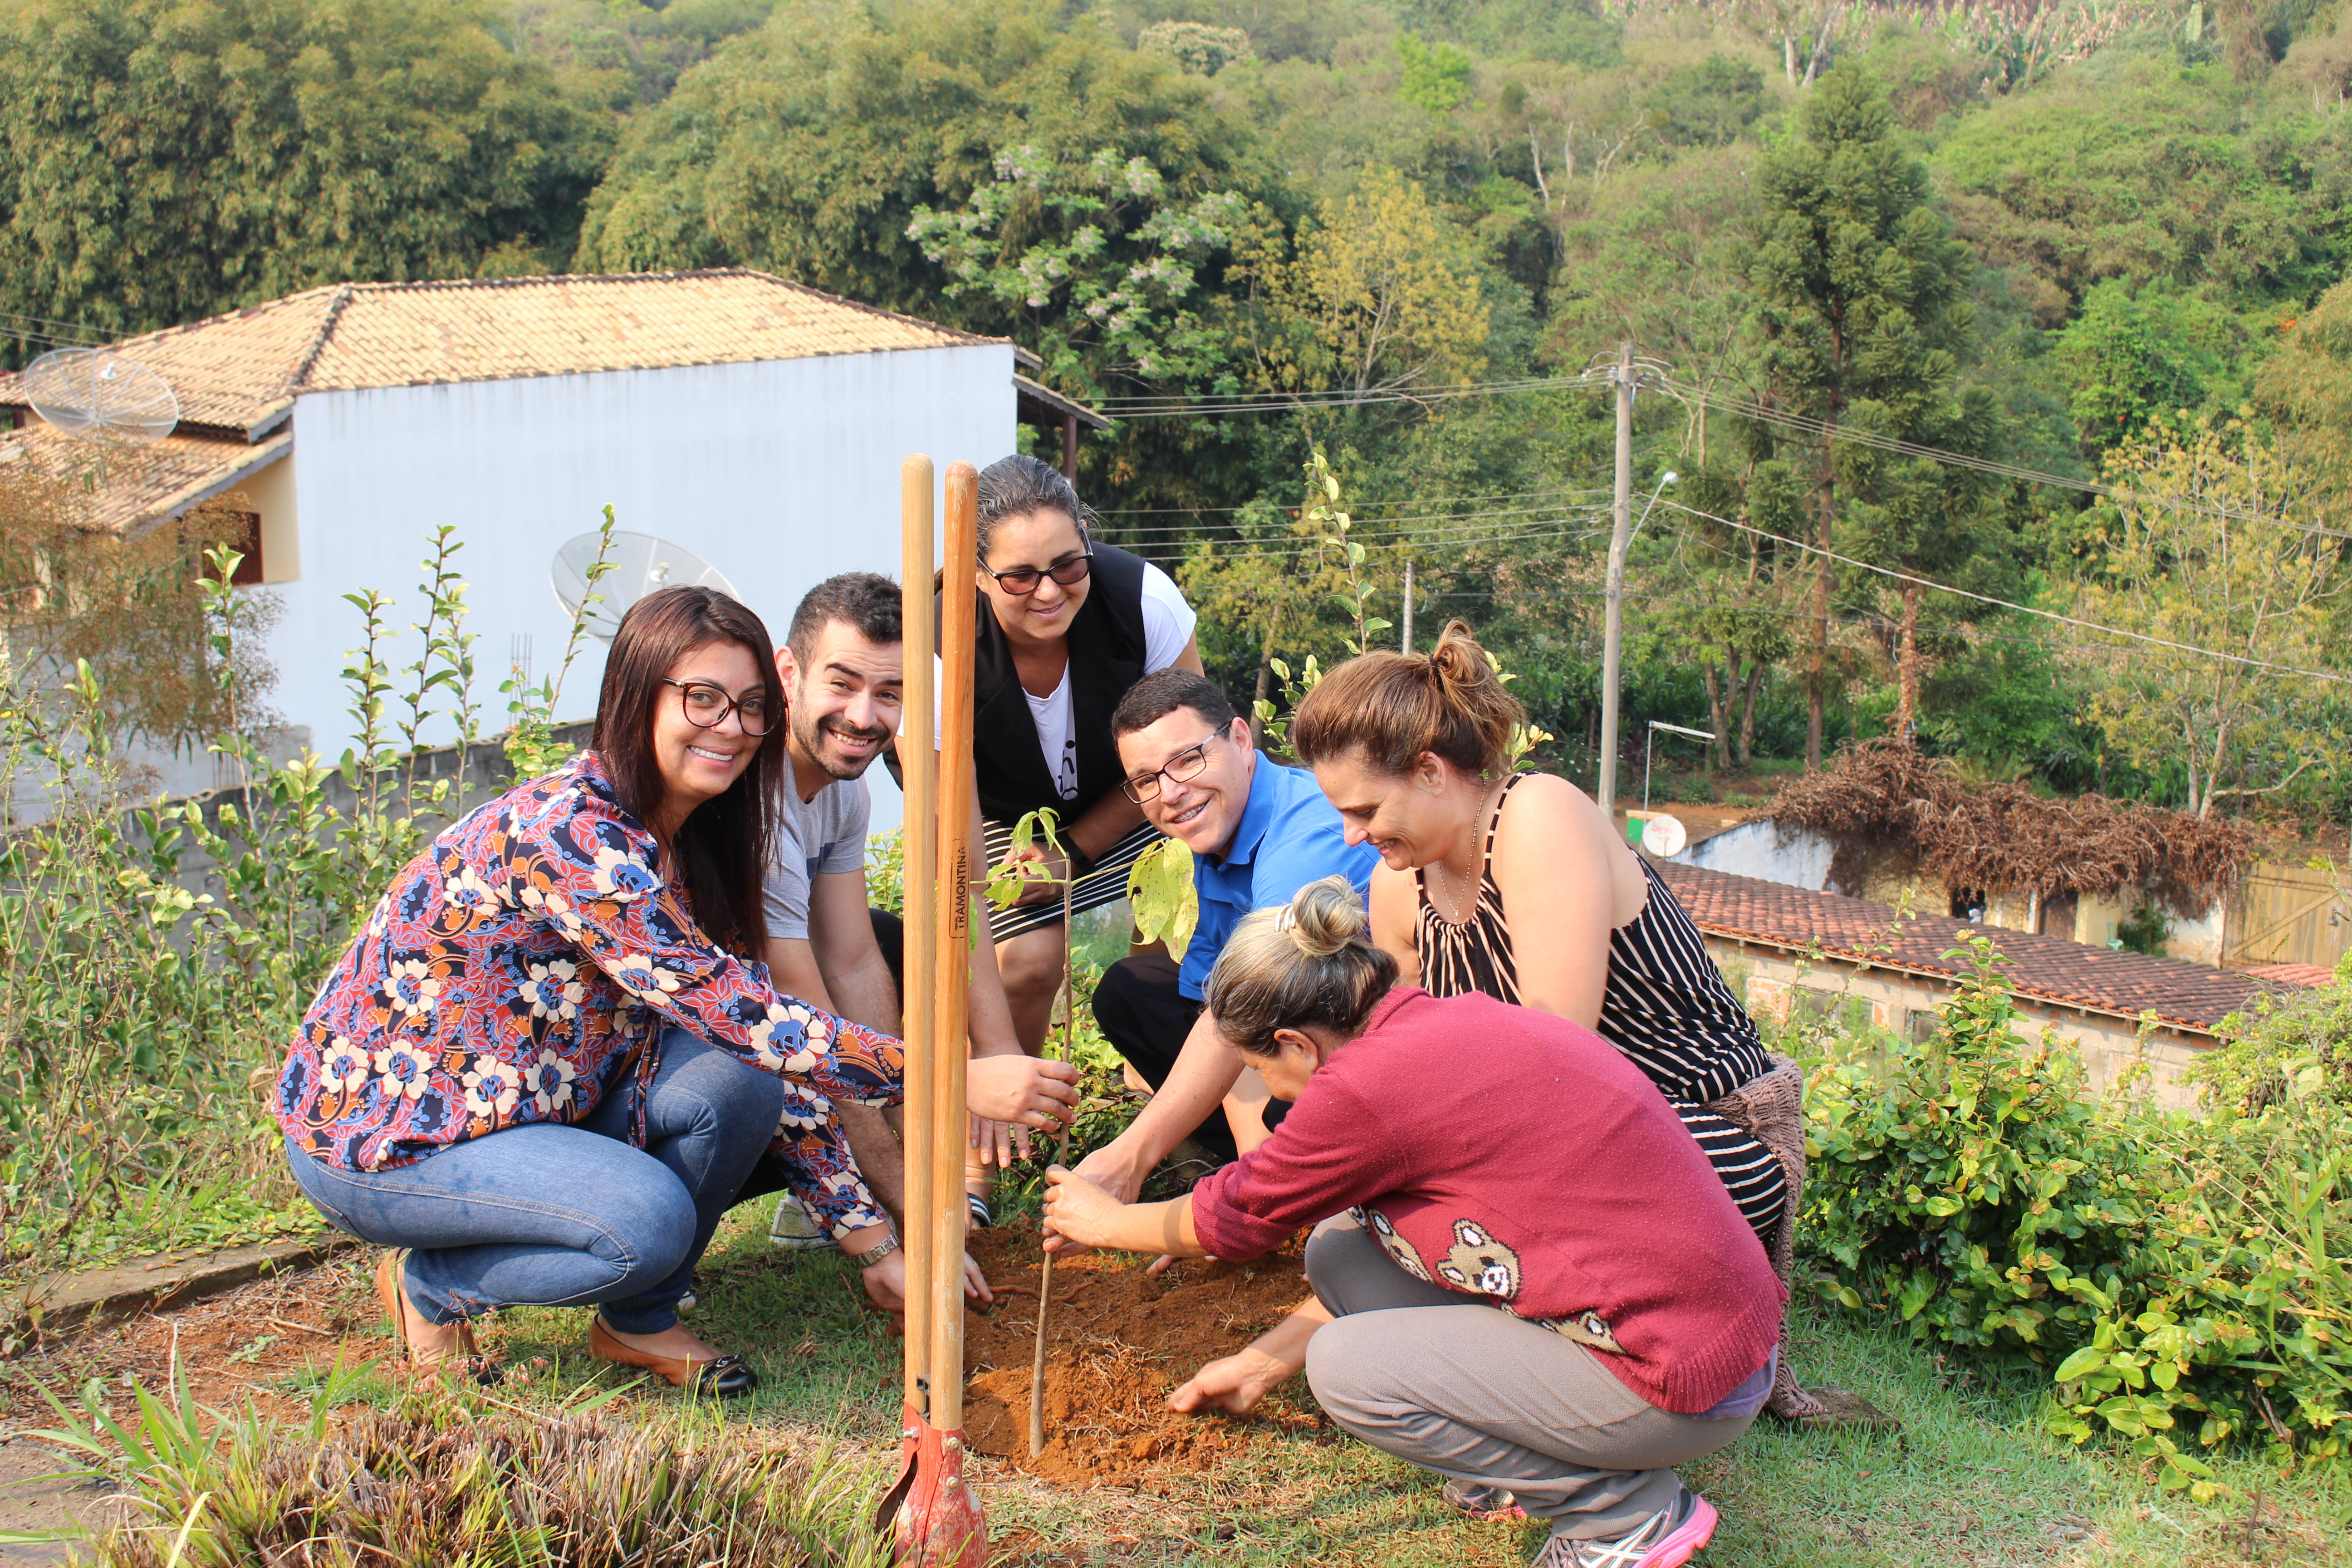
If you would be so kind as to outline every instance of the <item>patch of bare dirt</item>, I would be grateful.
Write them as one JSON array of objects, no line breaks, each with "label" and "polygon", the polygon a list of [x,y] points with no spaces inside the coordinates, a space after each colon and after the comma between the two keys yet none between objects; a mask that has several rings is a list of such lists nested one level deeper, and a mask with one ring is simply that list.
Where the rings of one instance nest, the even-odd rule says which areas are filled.
[{"label": "patch of bare dirt", "polygon": [[1048,1480],[1080,1488],[1109,1483],[1152,1490],[1171,1473],[1206,1470],[1244,1445],[1255,1423],[1181,1415],[1166,1409],[1167,1395],[1208,1361],[1232,1353],[1281,1320],[1307,1295],[1300,1244],[1247,1264],[1184,1260],[1157,1278],[1145,1275],[1143,1260],[1122,1255],[1093,1255],[1055,1262],[1050,1317],[1045,1404],[1046,1449],[1034,1460],[1029,1457],[1029,1413],[1040,1248],[1034,1230],[997,1230],[977,1235],[971,1249],[999,1296],[993,1310],[967,1319],[965,1433],[970,1446]]},{"label": "patch of bare dirt", "polygon": [[209,1300],[161,1314],[147,1314],[95,1332],[70,1336],[27,1352],[0,1367],[0,1413],[16,1431],[55,1426],[55,1415],[39,1393],[45,1387],[78,1408],[82,1387],[93,1378],[103,1385],[118,1418],[126,1413],[133,1385],[159,1394],[171,1388],[174,1358],[197,1402],[219,1408],[238,1408],[249,1395],[264,1409],[292,1409],[291,1386],[341,1359],[347,1367],[390,1355],[393,1347],[367,1271],[376,1254],[354,1250],[313,1269],[269,1277]]}]

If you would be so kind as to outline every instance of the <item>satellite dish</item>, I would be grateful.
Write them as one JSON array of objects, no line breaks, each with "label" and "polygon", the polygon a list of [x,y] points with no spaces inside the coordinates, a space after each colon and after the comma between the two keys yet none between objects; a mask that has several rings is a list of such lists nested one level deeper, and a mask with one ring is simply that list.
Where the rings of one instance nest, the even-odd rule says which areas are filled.
[{"label": "satellite dish", "polygon": [[180,420],[180,405],[171,386],[152,369],[106,348],[58,349],[39,356],[23,373],[20,383],[27,402],[45,422],[64,435],[89,441],[147,447],[171,434]]},{"label": "satellite dish", "polygon": [[[589,634],[608,644],[617,633],[622,618],[636,601],[667,586],[700,585],[740,598],[733,585],[719,571],[686,548],[649,535],[615,531],[604,558],[612,568],[593,587],[598,601],[588,606],[583,622]],[[554,595],[568,615],[578,615],[590,591],[587,574],[597,559],[604,535],[591,531],[567,542],[556,551],[550,572]]]},{"label": "satellite dish", "polygon": [[1680,853],[1688,842],[1688,835],[1683,824],[1675,816],[1661,814],[1648,818],[1642,830],[1642,847],[1646,852],[1658,858],[1669,858]]}]

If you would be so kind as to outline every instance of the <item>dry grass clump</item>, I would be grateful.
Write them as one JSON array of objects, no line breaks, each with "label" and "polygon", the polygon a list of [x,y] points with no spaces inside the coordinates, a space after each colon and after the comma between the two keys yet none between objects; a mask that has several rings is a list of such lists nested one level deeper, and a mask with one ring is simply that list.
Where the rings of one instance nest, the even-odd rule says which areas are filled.
[{"label": "dry grass clump", "polygon": [[384,1408],[363,1408],[308,1426],[227,1421],[190,1442],[199,1416],[183,1393],[180,1409],[145,1400],[151,1434],[158,1416],[173,1430],[163,1442],[140,1434],[120,1519],[83,1548],[98,1568],[442,1568],[448,1564],[541,1568],[874,1568],[887,1554],[861,1517],[861,1478],[826,1454],[805,1458],[755,1432],[675,1415],[631,1426],[598,1414],[539,1415],[436,1384],[417,1383]]},{"label": "dry grass clump", "polygon": [[1843,746],[1830,770],[1785,781],[1763,813],[1781,827],[1815,830],[1843,848],[1892,853],[1940,876],[1953,893],[2021,892],[2112,894],[2122,889],[2144,889],[2179,913],[2200,913],[2228,891],[2256,849],[2255,837],[2239,823],[2094,795],[2069,799],[2043,797],[2022,783],[1980,784],[1965,781],[1950,760],[1930,757],[1896,740],[1883,738]]}]

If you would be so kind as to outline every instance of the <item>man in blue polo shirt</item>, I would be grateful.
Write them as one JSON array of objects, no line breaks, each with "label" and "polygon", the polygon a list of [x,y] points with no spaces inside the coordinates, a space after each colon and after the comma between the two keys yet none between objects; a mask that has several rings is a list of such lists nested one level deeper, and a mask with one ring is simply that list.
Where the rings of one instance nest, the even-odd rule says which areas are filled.
[{"label": "man in blue polo shirt", "polygon": [[[1158,955],[1123,960],[1107,971],[1093,1000],[1097,1021],[1139,1079],[1155,1090],[1164,1084],[1191,1035],[1214,1029],[1201,1016],[1201,1001],[1211,969],[1231,932],[1251,911],[1286,904],[1307,883],[1335,874],[1346,875],[1362,893],[1380,855],[1369,845],[1347,846],[1342,820],[1307,772],[1277,764],[1255,751],[1248,726],[1216,686],[1192,671],[1173,667],[1150,674],[1129,689],[1112,716],[1111,728],[1126,775],[1123,788],[1152,824],[1192,850],[1200,919],[1181,962]],[[1227,1159],[1261,1141],[1288,1106],[1270,1099],[1255,1070],[1246,1070],[1224,1103],[1194,1127],[1167,1127],[1150,1112],[1113,1148],[1155,1163],[1188,1131],[1214,1154]]]}]

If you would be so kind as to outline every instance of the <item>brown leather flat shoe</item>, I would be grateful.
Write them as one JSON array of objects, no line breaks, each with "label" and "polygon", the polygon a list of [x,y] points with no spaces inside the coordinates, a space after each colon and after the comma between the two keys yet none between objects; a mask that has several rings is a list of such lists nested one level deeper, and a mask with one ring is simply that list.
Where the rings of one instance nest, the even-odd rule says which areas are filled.
[{"label": "brown leather flat shoe", "polygon": [[593,1321],[587,1346],[593,1355],[614,1363],[651,1371],[681,1390],[701,1396],[737,1397],[750,1394],[760,1384],[758,1375],[740,1356],[730,1354],[709,1360],[661,1356],[631,1348],[623,1342],[604,1325],[600,1314]]},{"label": "brown leather flat shoe", "polygon": [[408,1249],[389,1249],[380,1260],[373,1274],[379,1297],[391,1324],[400,1363],[425,1370],[458,1363],[471,1380],[486,1387],[496,1385],[503,1380],[503,1367],[479,1352],[469,1324],[457,1324],[458,1352],[429,1361],[421,1359],[408,1334],[405,1312],[404,1270]]}]

